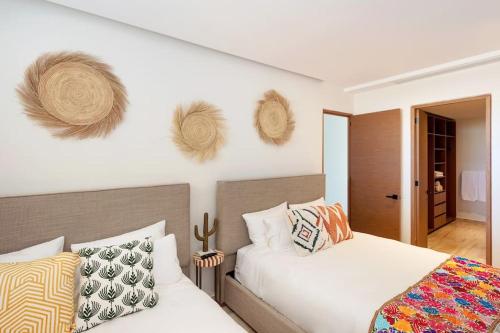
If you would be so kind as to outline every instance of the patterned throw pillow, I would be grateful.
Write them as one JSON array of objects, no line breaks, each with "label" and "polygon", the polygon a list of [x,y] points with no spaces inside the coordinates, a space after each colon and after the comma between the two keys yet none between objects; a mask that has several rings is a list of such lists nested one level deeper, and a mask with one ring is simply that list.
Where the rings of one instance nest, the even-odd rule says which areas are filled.
[{"label": "patterned throw pillow", "polygon": [[347,217],[342,208],[341,204],[337,203],[330,206],[318,206],[299,209],[288,210],[289,224],[291,232],[291,237],[297,251],[300,255],[308,255],[327,248],[344,240],[354,238],[348,222]]},{"label": "patterned throw pillow", "polygon": [[324,224],[326,229],[329,234],[333,244],[336,244],[344,240],[351,239],[353,238],[353,234],[351,229],[346,215],[340,203],[335,204],[330,206],[319,206],[315,208]]},{"label": "patterned throw pillow", "polygon": [[73,283],[75,270],[79,263],[78,255],[71,253],[62,253],[55,256],[29,262],[0,264],[0,332],[23,332],[38,333],[71,332],[74,312],[73,301]]},{"label": "patterned throw pillow", "polygon": [[288,223],[291,234],[292,241],[298,254],[302,256],[306,256],[331,247],[332,242],[318,211],[313,207],[308,207],[308,208],[288,210]]},{"label": "patterned throw pillow", "polygon": [[153,268],[153,242],[148,238],[142,241],[136,240],[118,246],[96,247],[80,249],[78,253],[81,257],[80,272],[80,293],[76,318],[76,326],[75,333],[82,332],[94,327],[106,321],[153,307],[158,303],[158,294],[154,291],[155,283],[152,272]]}]

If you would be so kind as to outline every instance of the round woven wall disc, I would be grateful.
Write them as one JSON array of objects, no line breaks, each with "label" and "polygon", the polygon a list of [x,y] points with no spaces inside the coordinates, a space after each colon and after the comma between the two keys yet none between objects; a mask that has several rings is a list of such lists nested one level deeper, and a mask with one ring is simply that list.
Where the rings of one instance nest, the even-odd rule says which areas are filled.
[{"label": "round woven wall disc", "polygon": [[225,143],[225,132],[226,134],[225,122],[220,109],[204,101],[192,102],[189,107],[177,106],[173,117],[172,128],[173,140],[180,150],[187,155],[196,159],[201,162],[215,158],[218,151]]},{"label": "round woven wall disc", "polygon": [[201,114],[191,114],[185,118],[182,124],[181,132],[185,142],[194,149],[199,150],[203,150],[208,148],[213,144],[217,137],[217,125],[212,117]]},{"label": "round woven wall disc", "polygon": [[269,137],[274,139],[279,138],[284,134],[287,129],[288,123],[288,118],[287,113],[284,107],[279,103],[275,101],[268,101],[263,104],[261,111],[258,116],[259,118],[259,122],[263,132]]},{"label": "round woven wall disc", "polygon": [[38,89],[40,101],[47,112],[53,116],[71,125],[90,125],[100,121],[106,117],[110,112],[113,106],[114,98],[113,90],[108,81],[100,72],[89,66],[81,63],[73,62],[61,62],[48,69],[42,76],[40,80]]}]

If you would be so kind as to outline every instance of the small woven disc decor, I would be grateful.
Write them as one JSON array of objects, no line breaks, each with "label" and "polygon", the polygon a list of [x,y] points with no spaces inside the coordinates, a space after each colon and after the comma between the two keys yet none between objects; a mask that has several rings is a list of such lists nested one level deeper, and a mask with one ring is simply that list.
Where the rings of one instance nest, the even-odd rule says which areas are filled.
[{"label": "small woven disc decor", "polygon": [[216,156],[217,151],[224,145],[226,128],[225,125],[225,120],[222,116],[221,111],[216,107],[203,101],[199,101],[193,103],[186,109],[179,105],[176,109],[172,129],[173,135],[173,139],[178,148],[187,155],[196,159],[200,162],[212,159]]},{"label": "small woven disc decor", "polygon": [[295,127],[295,122],[293,114],[290,109],[289,102],[282,96],[274,90],[271,90],[266,92],[263,99],[259,101],[254,118],[254,124],[258,131],[260,137],[265,142],[277,145],[282,145],[289,140]]},{"label": "small woven disc decor", "polygon": [[103,137],[109,134],[122,120],[127,103],[126,90],[120,81],[111,71],[111,67],[84,53],[59,52],[61,53],[48,53],[41,56],[31,65],[26,69],[24,82],[18,86],[17,91],[27,115],[43,126],[49,128],[54,136],[63,138],[68,137],[84,138],[93,137]]}]

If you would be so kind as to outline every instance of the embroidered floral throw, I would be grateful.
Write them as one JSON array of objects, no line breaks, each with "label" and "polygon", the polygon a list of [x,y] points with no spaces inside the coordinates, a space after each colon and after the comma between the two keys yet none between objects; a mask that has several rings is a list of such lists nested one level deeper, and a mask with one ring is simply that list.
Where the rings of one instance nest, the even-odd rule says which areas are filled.
[{"label": "embroidered floral throw", "polygon": [[373,319],[370,332],[374,333],[439,332],[445,333],[486,332],[495,332],[500,331],[500,269],[461,257],[452,257],[414,286],[385,304],[378,310]]},{"label": "embroidered floral throw", "polygon": [[146,239],[142,241],[135,240],[122,245],[81,249],[78,254],[81,258],[80,269],[80,292],[76,317],[76,326],[75,333],[86,331],[104,322],[149,308],[154,307],[158,301],[158,294],[154,291],[155,281],[152,273],[153,267],[153,241]]}]

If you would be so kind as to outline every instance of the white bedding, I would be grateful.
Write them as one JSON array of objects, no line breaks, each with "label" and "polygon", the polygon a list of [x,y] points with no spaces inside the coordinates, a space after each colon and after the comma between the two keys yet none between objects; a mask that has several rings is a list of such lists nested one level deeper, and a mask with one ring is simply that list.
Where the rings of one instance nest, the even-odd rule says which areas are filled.
[{"label": "white bedding", "polygon": [[387,301],[417,282],[449,257],[449,255],[428,249],[412,246],[399,242],[361,233],[354,233],[354,238],[340,243],[329,249],[306,257],[299,257],[293,249],[278,252],[260,248],[250,245],[238,251],[235,273],[236,279],[255,294],[308,332],[316,332],[367,333],[374,313]]},{"label": "white bedding", "polygon": [[198,333],[196,332],[213,333],[227,332],[241,333],[246,332],[207,295],[207,294],[196,287],[185,275],[179,282],[166,286],[158,286],[157,289],[160,295],[159,302],[154,308],[149,309],[104,323],[90,330],[89,332],[96,333],[124,333],[147,332],[167,332]]}]

